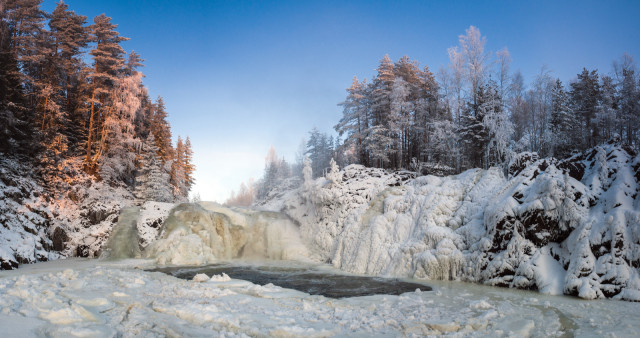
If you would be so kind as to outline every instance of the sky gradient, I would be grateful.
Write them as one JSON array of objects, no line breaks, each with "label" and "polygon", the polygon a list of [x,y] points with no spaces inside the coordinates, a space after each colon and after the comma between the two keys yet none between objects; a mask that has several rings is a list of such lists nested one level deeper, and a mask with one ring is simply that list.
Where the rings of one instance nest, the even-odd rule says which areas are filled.
[{"label": "sky gradient", "polygon": [[[488,41],[486,48],[493,51],[507,47],[513,60],[511,69],[521,71],[529,84],[544,64],[567,84],[584,67],[606,73],[612,72],[611,62],[626,52],[640,59],[640,1],[359,1],[259,1],[67,0],[68,8],[91,18],[102,13],[113,18],[120,34],[132,39],[122,44],[127,52],[134,50],[145,58],[144,81],[152,97],[162,96],[166,104],[174,138],[190,136],[195,154],[196,184],[192,191],[200,194],[203,200],[223,201],[243,181],[261,176],[267,151],[273,144],[278,154],[292,161],[302,138],[315,126],[324,132],[332,132],[342,113],[337,104],[342,101],[353,76],[371,79],[380,60],[386,53],[395,61],[406,55],[435,71],[448,63],[447,48],[458,45],[458,37],[471,25],[477,26]],[[45,0],[42,7],[51,13],[57,1]]]}]

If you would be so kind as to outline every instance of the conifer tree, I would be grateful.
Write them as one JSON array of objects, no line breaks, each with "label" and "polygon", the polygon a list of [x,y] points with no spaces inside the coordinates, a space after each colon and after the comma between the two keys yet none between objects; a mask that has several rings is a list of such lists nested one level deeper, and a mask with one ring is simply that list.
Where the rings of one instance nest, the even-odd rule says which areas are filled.
[{"label": "conifer tree", "polygon": [[154,135],[155,141],[158,148],[158,153],[160,157],[165,164],[172,160],[174,153],[171,141],[171,133],[170,126],[167,120],[168,114],[162,97],[158,97],[153,107],[153,112],[150,123],[150,130]]},{"label": "conifer tree", "polygon": [[577,122],[569,107],[568,96],[560,79],[557,79],[552,90],[552,101],[550,127],[552,136],[551,151],[551,155],[560,158],[566,158],[570,153],[575,136],[574,131]]},{"label": "conifer tree", "polygon": [[115,29],[117,25],[111,23],[111,18],[102,14],[94,18],[94,23],[91,27],[91,39],[95,46],[90,52],[94,61],[94,67],[89,72],[89,77],[91,80],[91,97],[89,115],[89,121],[85,160],[85,164],[89,172],[94,172],[99,156],[94,156],[92,148],[97,138],[97,132],[101,130],[101,126],[105,115],[109,113],[109,96],[110,90],[114,87],[118,77],[122,71],[124,64],[124,51],[120,45],[122,41],[128,40],[128,38],[121,37]]},{"label": "conifer tree", "polygon": [[582,138],[583,142],[579,150],[584,150],[595,145],[595,142],[598,138],[598,129],[593,127],[593,122],[596,112],[600,94],[599,78],[596,70],[588,71],[585,67],[582,72],[578,74],[576,82],[571,83],[571,94],[573,109],[580,121],[583,127]]},{"label": "conifer tree", "polygon": [[164,168],[158,153],[158,147],[156,146],[153,134],[150,134],[143,144],[140,162],[140,168],[136,177],[136,182],[135,193],[138,198],[144,201],[148,200],[162,202],[173,202],[173,197],[169,182],[169,175]]},{"label": "conifer tree", "polygon": [[58,86],[61,90],[60,107],[66,114],[67,122],[65,126],[64,134],[73,152],[84,138],[83,127],[85,123],[85,103],[88,99],[83,91],[86,86],[85,78],[82,73],[84,65],[82,60],[84,48],[89,44],[89,29],[85,26],[87,17],[69,10],[67,4],[60,0],[50,17],[49,25],[54,46],[53,51],[53,60],[56,66]]},{"label": "conifer tree", "polygon": [[186,186],[185,165],[184,155],[185,149],[183,141],[180,135],[178,137],[175,149],[175,156],[173,161],[171,165],[171,170],[170,175],[172,184],[174,188],[173,194],[176,199],[179,200],[187,197],[188,191]]},{"label": "conifer tree", "polygon": [[354,145],[359,162],[368,166],[368,157],[365,148],[365,139],[369,125],[369,117],[367,104],[365,100],[367,98],[365,89],[367,85],[366,80],[360,83],[355,75],[351,86],[347,90],[347,98],[338,105],[343,107],[343,116],[334,128],[340,136],[346,135],[345,145]]},{"label": "conifer tree", "polygon": [[620,62],[614,62],[614,68],[616,73],[619,91],[619,95],[618,124],[618,131],[626,145],[640,144],[640,89],[639,91],[640,83],[637,74],[637,69],[632,56],[625,54]]},{"label": "conifer tree", "polygon": [[193,161],[193,153],[191,142],[189,137],[187,136],[184,146],[184,156],[183,154],[184,162],[185,184],[187,194],[191,189],[195,183],[195,179],[194,175],[196,167]]}]

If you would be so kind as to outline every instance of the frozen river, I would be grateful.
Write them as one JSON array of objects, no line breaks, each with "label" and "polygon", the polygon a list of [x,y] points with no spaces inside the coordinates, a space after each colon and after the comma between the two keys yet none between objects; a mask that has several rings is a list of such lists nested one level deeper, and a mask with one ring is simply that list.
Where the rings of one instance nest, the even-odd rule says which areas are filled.
[{"label": "frozen river", "polygon": [[[314,295],[270,284],[260,285],[222,275],[200,276],[192,280],[184,280],[162,273],[142,270],[152,268],[149,261],[135,260],[116,262],[72,259],[24,266],[15,271],[0,271],[0,330],[7,336],[199,336],[396,336],[452,335],[461,336],[637,336],[640,331],[640,303],[606,300],[587,301],[569,297],[544,295],[539,293],[454,282],[427,281],[433,291],[413,291],[397,295],[383,295],[337,298]],[[332,274],[330,267],[314,267],[326,274]],[[424,281],[413,281],[425,285]]]}]

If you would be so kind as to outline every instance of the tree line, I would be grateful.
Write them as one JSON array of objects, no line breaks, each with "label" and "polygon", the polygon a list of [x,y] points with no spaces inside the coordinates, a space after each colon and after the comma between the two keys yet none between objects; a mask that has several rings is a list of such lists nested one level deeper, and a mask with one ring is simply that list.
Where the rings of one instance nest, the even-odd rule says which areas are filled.
[{"label": "tree line", "polygon": [[339,105],[344,112],[335,127],[338,138],[313,128],[297,153],[295,163],[290,164],[276,156],[272,148],[266,158],[263,178],[245,184],[227,202],[232,205],[250,205],[253,199],[264,200],[271,191],[292,177],[302,178],[303,158],[308,155],[313,177],[326,176],[333,159],[342,167],[353,163],[382,168],[420,170],[442,174],[453,174],[472,168],[506,167],[516,153],[534,152],[543,157],[564,158],[610,140],[637,150],[640,143],[640,80],[634,58],[627,53],[613,63],[613,72],[605,75],[585,68],[567,86],[544,66],[527,87],[521,72],[510,72],[511,56],[506,47],[496,52],[485,51],[486,39],[476,27],[471,26],[459,38],[459,45],[448,49],[449,63],[435,73],[406,56],[394,62],[386,54],[380,61],[372,81],[354,78],[345,98]]},{"label": "tree line", "polygon": [[0,151],[8,155],[26,155],[40,159],[40,164],[51,169],[69,161],[81,164],[82,170],[97,179],[113,183],[123,183],[135,190],[138,198],[164,201],[185,200],[194,181],[191,143],[188,137],[184,141],[180,136],[174,148],[167,112],[162,97],[152,100],[142,82],[143,74],[139,70],[144,60],[134,51],[126,53],[120,44],[127,39],[116,31],[117,26],[104,14],[95,17],[92,24],[87,24],[87,16],[76,14],[61,0],[51,14],[41,10],[42,0],[0,0],[0,126]]},{"label": "tree line", "polygon": [[[527,151],[536,152],[542,156],[566,157],[611,139],[636,148],[640,142],[640,86],[636,66],[631,56],[625,54],[619,61],[613,63],[613,75],[600,75],[597,70],[584,69],[567,87],[544,67],[527,89],[520,72],[510,73],[511,59],[507,47],[495,53],[485,51],[486,38],[472,25],[459,39],[459,46],[448,48],[449,66],[440,68],[435,75],[428,67],[420,68],[418,62],[405,56],[394,63],[388,56],[384,56],[372,81],[354,79],[341,106],[344,114],[334,128],[345,141],[335,146],[316,147],[311,141],[307,151],[312,156],[323,158],[322,154],[333,151],[340,165],[355,163],[378,167],[395,169],[416,167],[421,162],[448,166],[455,172],[477,167],[483,168],[505,165],[514,153]],[[327,168],[329,160],[325,158],[316,166]]]}]

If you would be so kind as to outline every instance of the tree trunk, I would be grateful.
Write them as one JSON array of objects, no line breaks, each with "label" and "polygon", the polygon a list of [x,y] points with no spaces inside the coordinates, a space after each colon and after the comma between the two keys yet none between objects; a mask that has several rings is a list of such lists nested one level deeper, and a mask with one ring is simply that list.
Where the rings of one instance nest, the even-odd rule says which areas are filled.
[{"label": "tree trunk", "polygon": [[91,154],[92,140],[93,126],[94,118],[95,92],[95,88],[92,93],[92,97],[90,113],[90,118],[88,131],[88,135],[87,148],[85,161],[87,166],[87,168],[90,172],[92,166],[91,165]]}]

